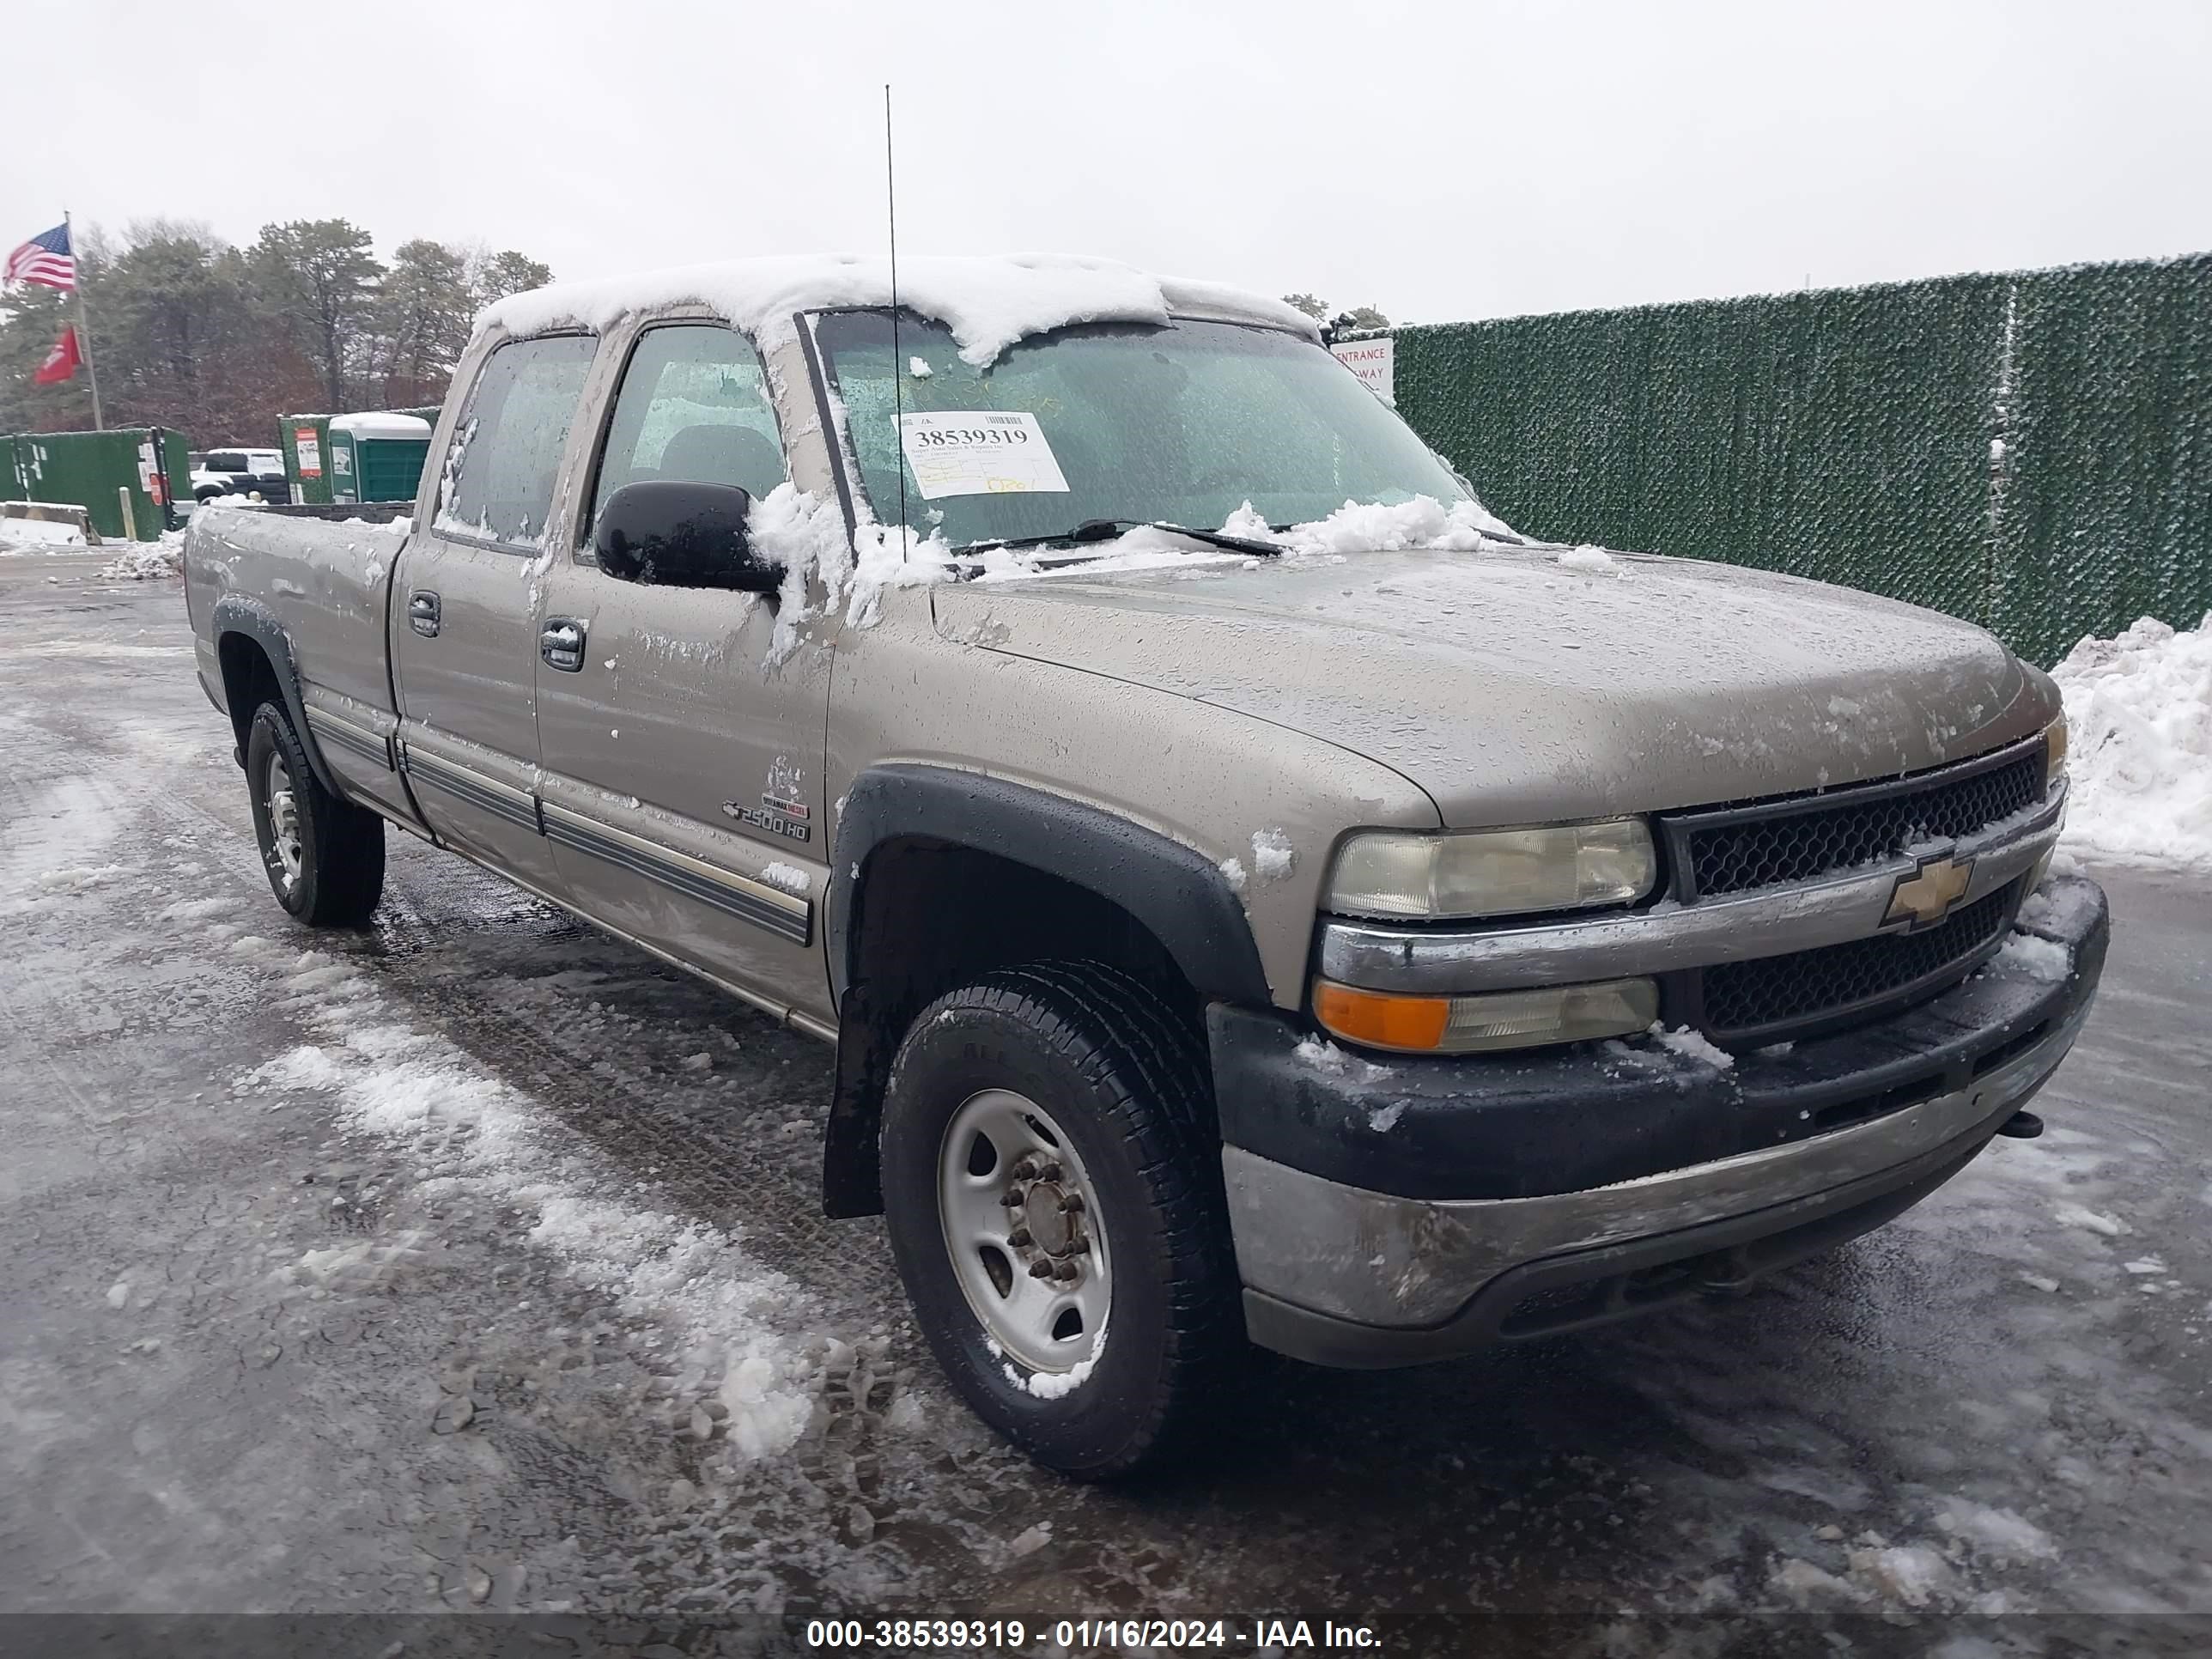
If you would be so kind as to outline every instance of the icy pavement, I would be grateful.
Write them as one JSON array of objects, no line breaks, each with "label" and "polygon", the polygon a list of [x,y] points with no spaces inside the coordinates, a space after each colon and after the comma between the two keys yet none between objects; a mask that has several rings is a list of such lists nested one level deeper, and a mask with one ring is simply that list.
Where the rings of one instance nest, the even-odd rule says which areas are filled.
[{"label": "icy pavement", "polygon": [[[395,834],[387,902],[372,934],[317,937],[289,926],[265,891],[224,726],[198,690],[176,584],[107,580],[83,556],[0,567],[0,1606],[15,1612],[514,1610],[805,1616],[824,1608],[1069,1617],[1334,1612],[1382,1624],[1518,1611],[1603,1620],[1632,1608],[1681,1620],[1677,1651],[1711,1651],[1711,1613],[1776,1611],[1838,1640],[1868,1613],[1985,1652],[2033,1651],[2015,1614],[2212,1613],[2212,900],[2203,882],[2115,872],[2116,939],[2099,1013],[2039,1109],[2053,1127],[2040,1142],[2004,1143],[1891,1228],[1735,1300],[1440,1368],[1364,1376],[1265,1367],[1213,1458],[1145,1491],[1068,1487],[1001,1449],[948,1397],[910,1326],[876,1224],[823,1220],[814,1187],[830,1055],[510,888]],[[1657,1651],[1628,1632],[1605,1651]]]}]

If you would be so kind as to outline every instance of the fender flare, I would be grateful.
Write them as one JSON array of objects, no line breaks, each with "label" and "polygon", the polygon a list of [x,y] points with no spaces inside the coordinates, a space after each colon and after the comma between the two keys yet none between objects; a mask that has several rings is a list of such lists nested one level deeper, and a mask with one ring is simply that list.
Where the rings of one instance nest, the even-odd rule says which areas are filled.
[{"label": "fender flare", "polygon": [[840,811],[831,867],[848,878],[830,883],[825,921],[833,993],[841,1000],[854,979],[870,856],[887,841],[916,836],[988,853],[1071,883],[1117,905],[1153,933],[1203,999],[1268,1006],[1271,993],[1244,908],[1216,864],[1192,848],[1111,811],[1027,785],[945,767],[895,762],[871,768],[855,780]]},{"label": "fender flare", "polygon": [[1117,906],[1152,932],[1202,999],[1264,1008],[1272,1003],[1267,981],[1243,906],[1216,865],[1195,849],[1108,811],[1025,785],[944,767],[894,763],[872,768],[855,780],[839,811],[824,925],[825,943],[839,1018],[836,1079],[823,1149],[823,1212],[833,1218],[871,1215],[883,1211],[877,1150],[881,1103],[891,1059],[902,1032],[892,1030],[878,989],[856,973],[871,854],[884,843],[914,837],[991,854],[1079,886]]},{"label": "fender flare", "polygon": [[[210,635],[220,656],[222,641],[229,635],[244,635],[258,644],[270,664],[293,726],[318,781],[335,797],[347,798],[322,755],[309,724],[288,635],[272,611],[258,599],[236,593],[226,593],[216,600],[210,614]],[[227,706],[234,690],[225,676],[224,694]],[[235,731],[240,726],[239,710],[229,708]],[[245,763],[242,738],[236,758]]]}]

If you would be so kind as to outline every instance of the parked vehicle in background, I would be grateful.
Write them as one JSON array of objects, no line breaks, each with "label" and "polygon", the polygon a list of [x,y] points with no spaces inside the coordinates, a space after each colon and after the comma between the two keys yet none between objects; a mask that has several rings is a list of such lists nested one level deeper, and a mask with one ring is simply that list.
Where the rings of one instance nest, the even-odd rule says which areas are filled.
[{"label": "parked vehicle in background", "polygon": [[686,968],[838,1050],[822,1178],[831,1215],[881,1213],[921,1330],[969,1404],[1046,1464],[1097,1479],[1155,1462],[1227,1394],[1246,1340],[1330,1365],[1410,1364],[1723,1291],[1888,1220],[2011,1133],[2087,1018],[2108,931],[2100,890],[2050,868],[2066,797],[2064,722],[2053,684],[1974,626],[1864,594],[1758,571],[1537,544],[1513,533],[1282,305],[1095,261],[902,262],[899,311],[880,264],[771,260],[520,295],[492,307],[458,368],[408,526],[380,530],[210,508],[188,532],[185,582],[203,686],[232,725],[271,890],[302,922],[358,927],[378,903],[387,819]]},{"label": "parked vehicle in background", "polygon": [[195,501],[204,501],[220,495],[259,495],[264,501],[278,503],[289,502],[291,496],[281,451],[268,449],[217,449],[206,452],[194,465],[191,476]]}]

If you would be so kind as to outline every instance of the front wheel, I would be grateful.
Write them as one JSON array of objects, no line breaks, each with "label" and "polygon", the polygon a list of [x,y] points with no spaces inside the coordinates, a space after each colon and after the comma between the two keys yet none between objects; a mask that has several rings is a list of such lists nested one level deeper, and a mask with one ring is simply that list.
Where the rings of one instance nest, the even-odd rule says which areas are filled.
[{"label": "front wheel", "polygon": [[333,794],[317,780],[288,714],[279,704],[270,701],[258,707],[247,738],[246,767],[256,837],[272,890],[289,913],[310,927],[356,927],[367,924],[380,896],[385,866],[382,818]]},{"label": "front wheel", "polygon": [[881,1148],[886,1215],[893,1249],[919,1323],[949,1379],[977,1413],[1041,1463],[1087,1480],[1127,1475],[1156,1461],[1202,1418],[1243,1345],[1241,1311],[1207,1104],[1207,1072],[1197,1037],[1138,981],[1099,963],[1044,963],[998,971],[938,999],[917,1016],[895,1059],[886,1091]]}]

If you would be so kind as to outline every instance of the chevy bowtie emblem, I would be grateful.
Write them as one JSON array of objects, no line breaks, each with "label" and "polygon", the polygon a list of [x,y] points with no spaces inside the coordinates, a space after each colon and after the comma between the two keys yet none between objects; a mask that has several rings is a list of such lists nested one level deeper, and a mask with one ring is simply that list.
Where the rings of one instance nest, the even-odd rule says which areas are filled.
[{"label": "chevy bowtie emblem", "polygon": [[1912,927],[1924,927],[1941,921],[1965,895],[1970,884],[1973,865],[1972,859],[1956,860],[1946,854],[1923,862],[1914,874],[1900,878],[1893,891],[1885,919],[1885,925],[1908,921]]}]

